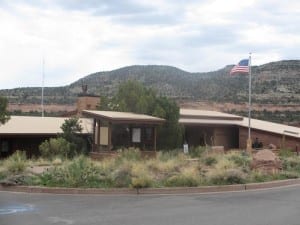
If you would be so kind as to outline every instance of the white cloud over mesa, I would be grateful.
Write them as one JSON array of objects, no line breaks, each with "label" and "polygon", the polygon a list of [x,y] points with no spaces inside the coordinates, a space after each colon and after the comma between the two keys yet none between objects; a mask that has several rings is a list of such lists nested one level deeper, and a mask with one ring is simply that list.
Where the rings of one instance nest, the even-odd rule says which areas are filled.
[{"label": "white cloud over mesa", "polygon": [[275,0],[269,1],[239,1],[233,0],[225,1],[221,0],[213,1],[180,1],[162,0],[124,0],[96,1],[48,0],[38,1],[32,0],[0,1],[0,47],[1,89],[8,88],[31,86],[41,86],[42,59],[45,58],[45,86],[57,86],[66,85],[92,72],[111,70],[134,64],[149,64],[172,65],[191,72],[203,72],[217,70],[228,64],[234,64],[242,58],[247,57],[249,51],[253,51],[253,64],[258,65],[272,61],[287,59],[299,59],[300,41],[300,32],[298,28],[300,21],[300,4],[298,0],[292,0],[287,3]]}]

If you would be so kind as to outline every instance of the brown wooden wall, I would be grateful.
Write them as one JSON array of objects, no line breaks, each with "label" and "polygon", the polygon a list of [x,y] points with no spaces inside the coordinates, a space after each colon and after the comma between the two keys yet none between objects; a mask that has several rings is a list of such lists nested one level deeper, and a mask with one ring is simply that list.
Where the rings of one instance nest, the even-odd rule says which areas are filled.
[{"label": "brown wooden wall", "polygon": [[239,136],[239,131],[237,127],[233,126],[213,126],[205,125],[207,126],[191,125],[185,125],[185,138],[184,142],[186,141],[191,147],[194,146],[203,146],[207,145],[214,146],[224,146],[224,149],[238,148],[239,142],[238,140]]}]

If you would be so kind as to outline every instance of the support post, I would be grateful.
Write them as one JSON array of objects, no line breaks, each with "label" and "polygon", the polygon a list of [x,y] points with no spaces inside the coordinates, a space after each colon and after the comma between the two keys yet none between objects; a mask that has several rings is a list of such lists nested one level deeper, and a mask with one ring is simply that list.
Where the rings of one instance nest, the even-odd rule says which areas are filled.
[{"label": "support post", "polygon": [[157,129],[155,125],[153,129],[154,129],[154,151],[156,151],[156,147],[157,141],[156,137],[157,135]]},{"label": "support post", "polygon": [[112,137],[112,125],[110,121],[108,124],[108,151],[112,150],[111,149],[112,143],[112,139],[111,141]]}]

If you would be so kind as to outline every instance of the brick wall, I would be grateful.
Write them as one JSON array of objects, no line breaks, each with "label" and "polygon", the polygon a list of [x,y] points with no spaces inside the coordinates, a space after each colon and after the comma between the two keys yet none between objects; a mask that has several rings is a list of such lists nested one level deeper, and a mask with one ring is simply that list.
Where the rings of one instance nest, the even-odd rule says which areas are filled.
[{"label": "brick wall", "polygon": [[79,96],[77,102],[77,109],[78,113],[80,113],[84,110],[96,110],[97,107],[100,103],[100,97],[98,96]]},{"label": "brick wall", "polygon": [[[260,142],[262,142],[264,147],[267,148],[269,144],[273,144],[278,148],[286,148],[291,149],[295,151],[296,149],[296,145],[298,145],[298,151],[300,147],[300,138],[296,138],[287,136],[284,137],[283,135],[258,130],[254,129],[251,129],[251,134],[252,142],[254,141],[256,137],[257,137]],[[239,148],[244,149],[246,148],[246,146],[248,135],[248,128],[239,127]]]}]

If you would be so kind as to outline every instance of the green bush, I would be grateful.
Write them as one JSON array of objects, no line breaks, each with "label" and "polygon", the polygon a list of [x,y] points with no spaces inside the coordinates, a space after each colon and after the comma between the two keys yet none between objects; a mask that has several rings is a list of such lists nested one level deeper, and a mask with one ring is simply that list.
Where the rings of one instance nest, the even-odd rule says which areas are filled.
[{"label": "green bush", "polygon": [[220,170],[212,172],[207,178],[209,183],[213,185],[218,185],[237,184],[244,184],[246,181],[246,177],[244,173],[241,170],[237,169],[227,169],[229,170],[218,171]]},{"label": "green bush", "polygon": [[114,187],[129,187],[131,183],[131,168],[127,165],[121,165],[120,168],[113,172],[112,178]]},{"label": "green bush", "polygon": [[280,158],[290,157],[295,156],[295,154],[292,150],[288,149],[280,149],[278,154]]},{"label": "green bush", "polygon": [[249,179],[250,182],[263,182],[270,181],[272,179],[271,176],[268,175],[258,171],[256,171],[255,170],[251,172]]},{"label": "green bush", "polygon": [[165,186],[170,187],[194,187],[198,186],[200,182],[199,181],[196,176],[185,175],[183,174],[177,174],[179,175],[174,175],[168,178],[167,179],[164,183]]},{"label": "green bush", "polygon": [[279,179],[292,179],[299,178],[300,176],[300,174],[298,172],[292,171],[282,171],[277,175],[279,175]]},{"label": "green bush", "polygon": [[72,156],[71,153],[70,143],[63,138],[59,137],[60,138],[52,138],[48,141],[49,140],[44,141],[39,147],[40,152],[42,157],[48,159],[52,159],[58,157],[64,158],[68,158]]},{"label": "green bush", "polygon": [[300,157],[298,156],[293,156],[295,157],[282,158],[282,164],[283,170],[291,171],[295,171],[300,172]]},{"label": "green bush", "polygon": [[52,186],[75,187],[112,187],[112,179],[106,176],[101,176],[101,172],[99,168],[94,165],[89,159],[83,156],[79,156],[81,157],[76,158],[71,162],[61,167],[56,167],[40,175],[40,183],[46,186]]},{"label": "green bush", "polygon": [[159,152],[157,157],[159,161],[164,161],[162,162],[169,161],[171,159],[173,159],[177,157],[180,153],[181,151],[182,153],[182,150],[176,149],[172,150],[164,150]]},{"label": "green bush", "polygon": [[190,148],[189,153],[189,155],[193,158],[200,158],[205,151],[207,150],[205,146],[196,146],[198,147],[194,147]]},{"label": "green bush", "polygon": [[217,163],[218,162],[216,158],[217,157],[212,156],[208,156],[203,159],[205,165],[210,166],[211,166]]},{"label": "green bush", "polygon": [[131,180],[131,185],[132,187],[137,189],[140,188],[144,188],[151,187],[153,182],[148,176],[140,176],[138,177],[133,177]]},{"label": "green bush", "polygon": [[4,166],[8,172],[14,174],[18,174],[24,172],[27,166],[27,159],[25,151],[23,151],[17,150],[16,152],[7,159],[5,160],[4,165]]},{"label": "green bush", "polygon": [[135,148],[127,148],[129,149],[124,149],[120,150],[120,154],[118,158],[118,159],[130,161],[137,161],[141,160],[142,156],[141,158],[141,153],[139,149]]},{"label": "green bush", "polygon": [[249,166],[251,161],[250,157],[249,157],[246,155],[241,154],[239,153],[235,153],[237,154],[232,154],[228,156],[228,159],[232,161],[239,167],[244,167]]}]

